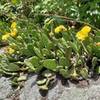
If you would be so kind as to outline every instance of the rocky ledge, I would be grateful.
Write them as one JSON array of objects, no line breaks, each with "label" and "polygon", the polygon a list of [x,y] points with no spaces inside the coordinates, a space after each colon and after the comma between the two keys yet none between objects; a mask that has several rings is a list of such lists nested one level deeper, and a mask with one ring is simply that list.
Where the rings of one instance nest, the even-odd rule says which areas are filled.
[{"label": "rocky ledge", "polygon": [[[68,81],[66,81],[63,85],[63,82],[58,77],[58,80],[54,87],[48,91],[48,93],[44,91],[44,92],[39,91],[38,86],[36,84],[37,75],[29,75],[28,80],[24,83],[24,87],[19,91],[16,91],[12,89],[10,80],[8,78],[2,77],[0,79],[0,100],[100,100],[100,77],[99,79],[95,81],[91,79],[90,81],[89,79],[89,85],[88,85],[85,83],[84,82],[85,86],[81,85],[81,86],[72,82]],[[13,95],[10,95],[11,94]]]}]

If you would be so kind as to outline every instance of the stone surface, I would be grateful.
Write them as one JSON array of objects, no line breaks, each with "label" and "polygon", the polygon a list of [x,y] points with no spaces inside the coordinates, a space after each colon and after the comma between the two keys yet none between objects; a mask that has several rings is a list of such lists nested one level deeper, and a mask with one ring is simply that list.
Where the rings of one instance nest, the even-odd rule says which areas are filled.
[{"label": "stone surface", "polygon": [[[57,84],[56,87],[49,91],[48,95],[48,99],[46,100],[100,100],[100,80],[99,80],[95,82],[94,82],[88,86],[89,87],[81,88],[82,87],[79,88],[74,85],[75,84],[70,83],[70,86],[68,87],[66,87],[60,84]],[[94,86],[93,84],[94,83]]]},{"label": "stone surface", "polygon": [[7,97],[8,96],[11,91],[12,93],[12,89],[9,79],[4,77],[1,77],[0,80],[0,100],[10,100],[5,98]]},{"label": "stone surface", "polygon": [[[72,83],[68,81],[69,82],[65,82],[67,83],[63,85],[62,84],[60,79],[58,79],[57,83],[52,89],[48,91],[47,95],[44,98],[43,95],[39,90],[37,85],[36,84],[37,75],[29,75],[29,77],[27,81],[25,82],[24,86],[19,93],[19,95],[13,98],[15,99],[12,99],[12,97],[8,98],[7,97],[10,93],[14,93],[14,91],[12,90],[10,82],[8,78],[2,77],[0,79],[0,100],[96,100],[100,100],[100,77],[97,81],[89,80],[91,82],[89,82],[90,84],[89,85],[84,87],[85,88],[79,87],[75,84]],[[17,98],[18,96],[18,99]]]},{"label": "stone surface", "polygon": [[[68,88],[64,90],[59,99],[57,100],[73,100],[74,97],[74,100],[100,100],[100,86],[93,86],[89,88],[86,88],[82,89],[84,88],[81,89],[73,87],[72,87],[68,89]],[[55,98],[55,100],[56,100],[56,99]]]},{"label": "stone surface", "polygon": [[3,54],[4,52],[4,48],[0,49],[0,54]]},{"label": "stone surface", "polygon": [[36,84],[36,80],[37,76],[35,75],[31,76],[25,83],[25,86],[22,90],[20,96],[20,100],[100,100],[100,79],[99,79],[96,81],[90,80],[90,85],[88,86],[83,87],[85,88],[79,87],[78,88],[76,84],[69,83],[69,87],[68,85],[62,85],[60,80],[58,80],[57,84],[50,90],[49,91],[46,97],[42,97],[42,95],[40,93]]},{"label": "stone surface", "polygon": [[36,84],[37,75],[33,75],[31,76],[30,76],[28,80],[25,82],[25,86],[24,87],[21,91],[20,96],[20,100],[40,100],[41,96],[39,92],[38,88]]}]

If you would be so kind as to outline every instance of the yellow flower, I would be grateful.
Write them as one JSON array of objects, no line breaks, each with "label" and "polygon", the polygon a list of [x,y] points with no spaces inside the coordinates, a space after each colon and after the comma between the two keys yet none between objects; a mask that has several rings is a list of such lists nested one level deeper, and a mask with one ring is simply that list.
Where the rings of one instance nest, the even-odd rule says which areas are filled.
[{"label": "yellow flower", "polygon": [[91,27],[87,26],[85,26],[80,30],[87,33],[89,33],[91,31]]},{"label": "yellow flower", "polygon": [[17,35],[17,29],[16,28],[10,31],[12,32],[10,34],[12,37],[16,37]]},{"label": "yellow flower", "polygon": [[5,53],[12,54],[16,51],[10,47],[8,47],[4,50],[7,52]]},{"label": "yellow flower", "polygon": [[17,26],[16,22],[12,22],[11,27],[10,33],[7,32],[2,36],[2,40],[6,41],[10,36],[15,37],[17,36],[17,33],[16,24]]},{"label": "yellow flower", "polygon": [[91,27],[87,26],[85,26],[78,32],[77,32],[76,36],[79,40],[83,41],[84,40],[89,36],[89,32],[91,31]]},{"label": "yellow flower", "polygon": [[6,34],[2,36],[2,40],[6,41],[10,36],[9,32],[8,34],[7,32]]},{"label": "yellow flower", "polygon": [[16,22],[12,22],[11,27],[11,31],[10,35],[13,37],[16,37],[17,35],[17,33],[16,24],[17,26]]},{"label": "yellow flower", "polygon": [[16,24],[17,26],[16,22],[12,22],[11,27],[12,29],[16,28]]},{"label": "yellow flower", "polygon": [[59,25],[61,26],[56,27],[54,31],[56,33],[67,31],[67,30],[63,25]]},{"label": "yellow flower", "polygon": [[100,46],[100,42],[98,42],[94,44],[97,46]]}]

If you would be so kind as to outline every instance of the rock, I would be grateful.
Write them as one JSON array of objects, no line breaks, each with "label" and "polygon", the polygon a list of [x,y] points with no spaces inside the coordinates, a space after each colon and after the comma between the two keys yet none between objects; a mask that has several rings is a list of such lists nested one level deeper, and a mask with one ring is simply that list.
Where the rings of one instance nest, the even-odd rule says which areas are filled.
[{"label": "rock", "polygon": [[0,79],[0,100],[9,100],[11,99],[7,99],[7,95],[8,96],[11,91],[12,93],[12,89],[11,84],[8,78],[2,77]]},{"label": "rock", "polygon": [[80,88],[72,87],[68,89],[65,89],[62,94],[58,100],[73,100],[74,97],[74,100],[100,100],[100,86],[91,86],[93,87],[85,88]]},{"label": "rock", "polygon": [[47,100],[58,100],[61,96],[66,87],[65,87],[62,85],[60,80],[58,80],[57,85],[53,88],[50,90],[49,90],[47,98]]},{"label": "rock", "polygon": [[0,50],[0,54],[3,54],[5,52],[4,48],[1,48]]},{"label": "rock", "polygon": [[[36,83],[37,76],[36,74],[32,74],[28,76],[28,80],[25,82],[24,87],[20,90],[22,91],[16,92],[14,92],[11,86],[10,81],[8,78],[2,77],[0,79],[0,100],[100,100],[100,77],[99,79],[95,81],[91,79],[92,80],[89,80],[90,85],[85,85],[85,87],[78,87],[77,83],[75,84],[74,82],[74,84],[69,81],[67,82],[68,81],[64,82],[67,83],[62,85],[62,83],[60,79],[59,78],[56,85],[55,83],[55,86],[47,92],[48,91],[39,91],[39,89]],[[9,96],[8,98],[9,94],[13,94],[10,97]]]},{"label": "rock", "polygon": [[34,75],[30,77],[29,78],[25,83],[25,84],[24,88],[21,90],[20,99],[21,100],[100,100],[100,79],[99,79],[96,81],[90,80],[90,85],[83,88],[81,87],[77,87],[77,85],[72,83],[69,83],[69,87],[68,85],[64,86],[66,85],[62,85],[61,81],[59,79],[56,85],[52,89],[48,91],[47,95],[44,97],[40,94],[39,90],[36,84],[37,75]]},{"label": "rock", "polygon": [[84,88],[80,88],[76,87],[76,84],[72,84],[71,82],[69,87],[66,87],[60,84],[56,84],[58,85],[50,91],[49,91],[48,95],[48,99],[46,100],[100,100],[100,79],[96,81],[91,81],[89,86]]},{"label": "rock", "polygon": [[20,100],[40,100],[41,96],[39,92],[38,87],[36,84],[37,75],[31,75],[33,76],[29,76],[29,78],[25,83],[24,88],[21,90],[20,95]]}]

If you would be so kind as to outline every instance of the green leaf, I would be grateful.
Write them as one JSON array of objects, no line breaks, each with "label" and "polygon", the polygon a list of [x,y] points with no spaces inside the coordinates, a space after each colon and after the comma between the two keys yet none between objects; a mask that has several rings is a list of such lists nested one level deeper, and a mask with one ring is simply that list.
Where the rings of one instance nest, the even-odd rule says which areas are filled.
[{"label": "green leaf", "polygon": [[97,33],[95,37],[94,38],[95,43],[96,42],[100,42],[100,33]]},{"label": "green leaf", "polygon": [[70,34],[67,32],[63,32],[62,35],[63,33],[63,37],[66,41],[70,41],[71,39]]},{"label": "green leaf", "polygon": [[92,66],[93,70],[94,68],[97,64],[98,59],[96,58],[98,57],[93,57],[92,62]]},{"label": "green leaf", "polygon": [[39,86],[38,85],[39,89],[44,90],[48,90],[48,86],[44,84],[45,85]]},{"label": "green leaf", "polygon": [[39,49],[35,47],[34,46],[34,51],[36,55],[40,58],[43,58],[42,54],[40,50],[41,49]]},{"label": "green leaf", "polygon": [[4,66],[4,69],[7,71],[11,71],[12,72],[16,71],[20,71],[20,67],[17,65],[13,63],[9,63],[8,66]]},{"label": "green leaf", "polygon": [[70,45],[74,51],[74,52],[78,53],[76,52],[79,52],[79,50],[76,43],[72,42],[70,42]]},{"label": "green leaf", "polygon": [[62,51],[61,50],[57,50],[57,56],[59,57],[63,57],[64,55]]},{"label": "green leaf", "polygon": [[100,66],[97,66],[95,69],[96,73],[99,74],[100,74]]},{"label": "green leaf", "polygon": [[64,66],[64,67],[69,65],[67,59],[64,57],[60,57],[59,60],[59,65]]},{"label": "green leaf", "polygon": [[50,42],[50,41],[47,35],[46,34],[42,34],[41,37],[41,45],[43,45],[43,47],[48,47],[48,46]]},{"label": "green leaf", "polygon": [[55,73],[49,70],[45,70],[42,74],[43,76],[47,78],[51,78],[51,77],[55,76]]},{"label": "green leaf", "polygon": [[16,4],[20,3],[20,0],[12,0],[10,1],[14,4]]},{"label": "green leaf", "polygon": [[17,80],[18,82],[22,81],[26,81],[27,80],[27,76],[20,76]]},{"label": "green leaf", "polygon": [[88,77],[88,69],[87,68],[83,68],[80,70],[80,74],[83,78],[87,79]]},{"label": "green leaf", "polygon": [[44,48],[43,47],[42,52],[43,56],[47,56],[50,55],[50,51],[48,49]]},{"label": "green leaf", "polygon": [[100,58],[100,47],[98,46],[94,46],[93,49],[93,54],[98,58]]},{"label": "green leaf", "polygon": [[42,70],[40,69],[42,68],[41,65],[39,63],[39,58],[35,56],[32,57],[28,59],[25,59],[24,62],[26,65],[34,71]]},{"label": "green leaf", "polygon": [[60,69],[59,73],[65,78],[69,78],[70,76],[68,75],[70,75],[68,71],[69,70],[64,69]]},{"label": "green leaf", "polygon": [[27,46],[28,51],[29,50],[31,54],[34,53],[33,47],[35,46],[31,43],[28,43]]},{"label": "green leaf", "polygon": [[31,56],[34,55],[34,53],[32,54],[27,48],[23,48],[21,51],[23,55],[27,55],[25,56],[29,57]]},{"label": "green leaf", "polygon": [[37,84],[40,85],[45,84],[47,80],[45,77],[44,79],[40,80],[37,81]]},{"label": "green leaf", "polygon": [[0,74],[3,74],[3,71],[0,67]]},{"label": "green leaf", "polygon": [[52,42],[48,43],[48,44],[46,48],[50,50],[53,49],[54,49],[54,44],[55,43]]},{"label": "green leaf", "polygon": [[15,4],[17,3],[17,0],[11,0],[12,3]]},{"label": "green leaf", "polygon": [[43,65],[44,67],[53,71],[54,71],[58,70],[55,68],[57,68],[57,64],[55,59],[45,59],[47,60],[43,60]]}]

